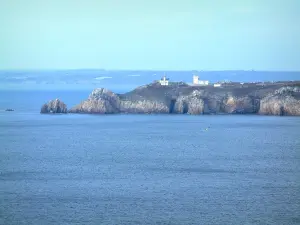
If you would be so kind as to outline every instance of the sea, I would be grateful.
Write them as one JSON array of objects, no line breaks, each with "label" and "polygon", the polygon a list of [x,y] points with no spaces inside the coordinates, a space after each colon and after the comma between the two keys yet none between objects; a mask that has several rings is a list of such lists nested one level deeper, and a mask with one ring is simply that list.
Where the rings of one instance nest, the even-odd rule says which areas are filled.
[{"label": "sea", "polygon": [[[70,225],[76,224],[91,225],[133,225],[137,224],[154,225],[287,225],[300,224],[300,118],[250,115],[202,115],[198,116],[182,115],[80,115],[73,114],[59,115],[43,115],[38,112],[42,104],[53,98],[60,98],[70,107],[87,98],[91,90],[81,91],[0,91],[0,224],[7,225]],[[5,111],[6,108],[13,108],[12,112]]]}]

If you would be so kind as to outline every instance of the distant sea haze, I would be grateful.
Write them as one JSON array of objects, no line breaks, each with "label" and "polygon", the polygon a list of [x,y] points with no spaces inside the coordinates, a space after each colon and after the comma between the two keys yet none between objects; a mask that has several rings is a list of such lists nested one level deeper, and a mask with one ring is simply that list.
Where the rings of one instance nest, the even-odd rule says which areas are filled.
[{"label": "distant sea haze", "polygon": [[191,83],[193,74],[199,75],[201,79],[210,81],[210,83],[214,83],[220,81],[258,82],[267,81],[300,80],[300,72],[285,72],[279,71],[275,72],[267,71],[188,71],[155,71],[149,70],[145,71],[135,70],[116,70],[86,69],[84,70],[65,70],[33,71],[0,71],[0,90],[58,90],[91,90],[97,87],[104,87],[112,90],[116,92],[125,92],[135,88],[135,87],[149,83],[159,79],[165,74],[172,81],[181,81]]}]

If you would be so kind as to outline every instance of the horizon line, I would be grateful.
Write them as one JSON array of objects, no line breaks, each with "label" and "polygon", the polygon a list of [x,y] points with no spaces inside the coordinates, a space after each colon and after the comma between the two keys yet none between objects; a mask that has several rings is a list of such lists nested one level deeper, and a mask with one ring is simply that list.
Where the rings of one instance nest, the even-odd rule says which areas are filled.
[{"label": "horizon line", "polygon": [[174,69],[165,69],[167,70],[159,69],[114,69],[94,68],[80,68],[66,69],[68,68],[61,69],[63,68],[58,69],[52,68],[54,69],[0,69],[0,72],[27,72],[33,72],[60,71],[81,71],[85,70],[96,71],[130,71],[128,72],[137,71],[150,71],[171,72],[223,72],[227,71],[242,72],[300,72],[300,70],[265,70],[245,69],[218,69],[214,70],[194,69],[182,69],[178,70]]}]

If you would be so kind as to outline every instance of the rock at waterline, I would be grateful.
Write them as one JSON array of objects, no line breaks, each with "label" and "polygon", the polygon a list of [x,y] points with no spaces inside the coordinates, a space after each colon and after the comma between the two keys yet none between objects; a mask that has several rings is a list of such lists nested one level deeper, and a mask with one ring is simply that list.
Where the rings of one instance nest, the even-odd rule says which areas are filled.
[{"label": "rock at waterline", "polygon": [[260,101],[260,107],[259,112],[260,114],[269,115],[278,115],[282,116],[286,115],[291,116],[300,116],[300,87],[282,87],[274,92],[269,94]]},{"label": "rock at waterline", "polygon": [[40,113],[45,114],[54,113],[52,114],[59,113],[67,113],[67,108],[66,104],[58,99],[54,99],[56,100],[52,100],[42,106],[41,109]]}]

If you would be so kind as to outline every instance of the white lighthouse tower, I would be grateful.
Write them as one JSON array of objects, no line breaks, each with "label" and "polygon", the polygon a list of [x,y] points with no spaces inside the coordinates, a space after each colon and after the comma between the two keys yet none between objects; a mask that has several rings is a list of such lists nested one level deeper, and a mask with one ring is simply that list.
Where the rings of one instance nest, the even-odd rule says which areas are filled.
[{"label": "white lighthouse tower", "polygon": [[169,84],[169,78],[167,78],[165,74],[164,74],[163,78],[159,81],[162,86],[168,86]]}]

